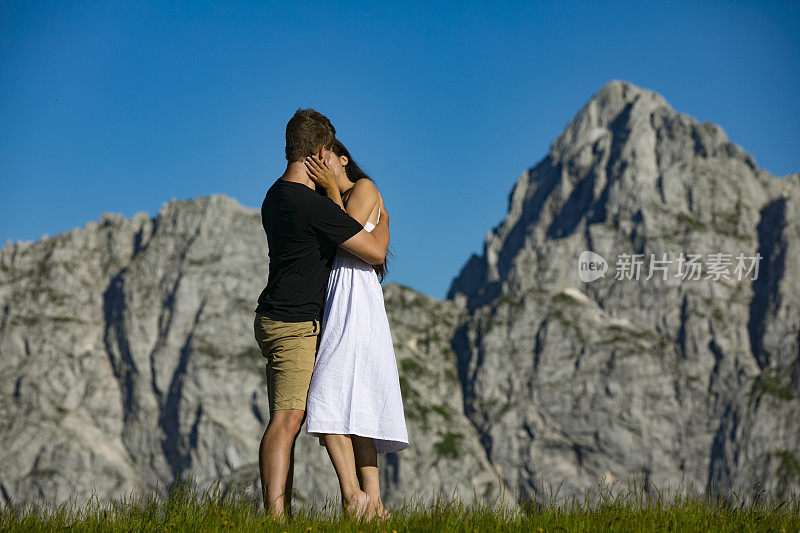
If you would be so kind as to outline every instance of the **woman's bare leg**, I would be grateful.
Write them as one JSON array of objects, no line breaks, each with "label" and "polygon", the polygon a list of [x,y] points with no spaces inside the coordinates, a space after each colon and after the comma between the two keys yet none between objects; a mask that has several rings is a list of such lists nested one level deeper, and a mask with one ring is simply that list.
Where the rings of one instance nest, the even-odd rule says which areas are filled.
[{"label": "woman's bare leg", "polygon": [[352,435],[351,437],[354,451],[358,480],[362,490],[370,496],[372,506],[376,515],[382,518],[388,518],[389,514],[383,506],[381,497],[376,447],[372,438],[363,437]]},{"label": "woman's bare leg", "polygon": [[364,517],[368,519],[375,515],[371,508],[369,495],[359,488],[354,453],[353,443],[349,435],[327,434],[322,438],[337,475],[339,481],[342,498],[342,504],[345,511],[354,514],[357,518]]}]

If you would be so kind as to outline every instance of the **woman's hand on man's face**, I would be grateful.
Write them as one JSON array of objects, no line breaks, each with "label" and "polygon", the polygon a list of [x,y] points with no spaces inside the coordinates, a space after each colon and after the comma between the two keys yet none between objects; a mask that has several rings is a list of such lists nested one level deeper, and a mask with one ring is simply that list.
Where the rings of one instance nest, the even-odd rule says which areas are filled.
[{"label": "woman's hand on man's face", "polygon": [[319,187],[325,191],[329,191],[337,187],[336,174],[327,161],[319,159],[317,156],[306,157],[304,163],[307,169],[307,173],[310,179]]},{"label": "woman's hand on man's face", "polygon": [[328,165],[334,172],[337,177],[343,179],[347,179],[346,171],[344,165],[342,165],[340,158],[332,151],[328,153],[328,158],[325,160]]}]

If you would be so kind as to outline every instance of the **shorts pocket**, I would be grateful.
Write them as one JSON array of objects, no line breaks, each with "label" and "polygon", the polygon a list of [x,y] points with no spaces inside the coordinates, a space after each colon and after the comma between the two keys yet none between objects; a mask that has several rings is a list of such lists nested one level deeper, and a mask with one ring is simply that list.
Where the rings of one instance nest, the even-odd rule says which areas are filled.
[{"label": "shorts pocket", "polygon": [[291,344],[291,339],[306,339],[318,337],[320,329],[320,324],[318,320],[302,322],[285,322],[273,320],[263,316],[257,316],[254,325],[254,334],[260,348],[264,357],[269,359],[269,355],[279,347],[287,344]]}]

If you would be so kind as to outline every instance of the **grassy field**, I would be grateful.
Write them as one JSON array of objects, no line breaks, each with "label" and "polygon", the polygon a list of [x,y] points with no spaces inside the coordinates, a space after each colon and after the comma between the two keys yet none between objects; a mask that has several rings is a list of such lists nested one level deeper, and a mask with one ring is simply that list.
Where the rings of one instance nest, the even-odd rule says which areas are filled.
[{"label": "grassy field", "polygon": [[288,524],[280,524],[264,514],[251,496],[240,494],[223,495],[215,489],[200,493],[185,484],[172,490],[168,497],[129,497],[120,501],[103,502],[95,498],[81,504],[73,502],[54,509],[29,505],[0,506],[0,531],[275,531],[298,532],[321,531],[383,531],[392,533],[406,531],[536,531],[755,531],[800,532],[800,500],[796,495],[782,500],[771,499],[764,493],[752,493],[745,503],[734,493],[729,501],[713,500],[697,494],[670,497],[617,486],[601,487],[580,501],[554,498],[515,509],[486,505],[478,507],[443,501],[422,505],[411,503],[391,509],[393,516],[388,522],[358,521],[342,517],[335,502],[329,502],[320,508],[299,511]]}]

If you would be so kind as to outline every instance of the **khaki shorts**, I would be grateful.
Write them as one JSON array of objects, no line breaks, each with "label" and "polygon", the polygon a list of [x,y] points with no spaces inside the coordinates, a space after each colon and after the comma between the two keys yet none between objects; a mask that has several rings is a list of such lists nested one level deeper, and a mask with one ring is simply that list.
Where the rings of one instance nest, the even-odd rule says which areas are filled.
[{"label": "khaki shorts", "polygon": [[266,368],[269,404],[270,411],[289,409],[305,410],[310,381],[314,366],[321,323],[317,320],[301,322],[285,322],[272,319],[257,313],[254,324],[254,333],[262,354],[267,360]]}]

